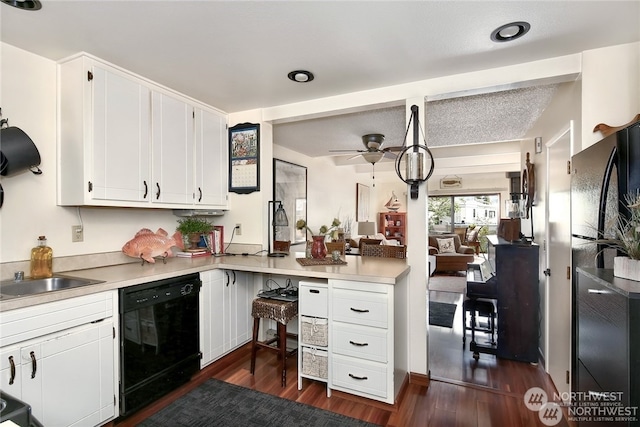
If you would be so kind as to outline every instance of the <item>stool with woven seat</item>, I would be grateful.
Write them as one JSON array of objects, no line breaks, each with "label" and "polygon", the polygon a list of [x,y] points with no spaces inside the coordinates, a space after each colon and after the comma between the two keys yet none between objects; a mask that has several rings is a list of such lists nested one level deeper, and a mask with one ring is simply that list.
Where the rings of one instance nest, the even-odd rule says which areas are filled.
[{"label": "stool with woven seat", "polygon": [[[254,319],[252,345],[251,365],[250,372],[254,375],[257,350],[261,348],[277,352],[280,361],[281,375],[281,383],[282,387],[286,386],[286,359],[297,352],[297,346],[292,350],[287,353],[286,344],[286,340],[287,336],[297,339],[297,334],[287,333],[286,328],[288,321],[298,315],[298,301],[282,301],[264,298],[255,298],[252,304],[252,316]],[[276,337],[262,342],[258,340],[260,319],[271,319],[277,322],[277,333]],[[271,346],[274,342],[278,346]]]}]

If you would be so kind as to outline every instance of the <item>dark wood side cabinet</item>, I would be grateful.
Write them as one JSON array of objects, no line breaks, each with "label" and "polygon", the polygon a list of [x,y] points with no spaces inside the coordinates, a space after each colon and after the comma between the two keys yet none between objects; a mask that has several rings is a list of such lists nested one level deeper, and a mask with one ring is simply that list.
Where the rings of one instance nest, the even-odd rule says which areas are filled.
[{"label": "dark wood side cabinet", "polygon": [[[624,408],[640,406],[640,292],[640,283],[615,277],[612,269],[577,268],[574,292],[574,309],[575,313],[573,376],[573,390],[577,391],[572,406],[594,406],[593,400],[606,396]],[[589,426],[611,425],[611,420],[590,420],[577,424]],[[621,426],[640,426],[640,420],[614,423]],[[640,419],[640,413],[635,413],[635,417]]]},{"label": "dark wood side cabinet", "polygon": [[492,235],[487,237],[489,258],[495,269],[497,284],[498,343],[496,353],[498,357],[526,362],[537,363],[539,359],[539,261],[539,246],[533,243],[513,242]]}]

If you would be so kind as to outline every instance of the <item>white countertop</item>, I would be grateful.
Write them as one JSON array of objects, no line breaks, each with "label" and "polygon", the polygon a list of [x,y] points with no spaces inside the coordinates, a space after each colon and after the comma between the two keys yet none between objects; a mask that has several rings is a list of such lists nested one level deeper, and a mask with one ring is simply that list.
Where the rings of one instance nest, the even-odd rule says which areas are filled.
[{"label": "white countertop", "polygon": [[214,257],[188,258],[166,258],[166,264],[159,260],[154,264],[138,262],[104,267],[62,272],[57,273],[103,281],[103,283],[21,297],[8,298],[0,300],[0,312],[94,293],[106,291],[157,280],[214,269],[225,269],[250,272],[310,278],[318,278],[360,281],[392,285],[409,272],[410,267],[405,260],[373,257],[345,256],[346,265],[301,266],[296,260],[296,256],[303,256],[292,252],[291,255],[281,258],[273,258],[265,256],[242,255]]}]

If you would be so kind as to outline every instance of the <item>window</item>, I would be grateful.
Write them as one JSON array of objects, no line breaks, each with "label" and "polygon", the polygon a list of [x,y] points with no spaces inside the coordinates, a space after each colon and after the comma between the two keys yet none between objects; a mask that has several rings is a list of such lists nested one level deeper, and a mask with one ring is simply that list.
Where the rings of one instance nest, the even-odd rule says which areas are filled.
[{"label": "window", "polygon": [[472,225],[476,225],[480,226],[485,225],[490,233],[495,233],[497,229],[497,219],[496,212],[499,211],[500,203],[500,198],[499,194],[481,194],[470,196],[442,196],[428,197],[428,216],[429,232],[437,234],[449,233],[453,233],[456,227],[463,227]]}]

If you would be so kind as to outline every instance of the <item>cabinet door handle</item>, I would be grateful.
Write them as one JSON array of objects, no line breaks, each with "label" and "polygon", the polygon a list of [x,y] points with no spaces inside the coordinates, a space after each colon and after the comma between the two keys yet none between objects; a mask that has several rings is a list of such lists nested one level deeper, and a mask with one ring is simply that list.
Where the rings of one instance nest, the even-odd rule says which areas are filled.
[{"label": "cabinet door handle", "polygon": [[309,291],[310,293],[319,294],[320,292],[319,290],[315,289],[310,289]]},{"label": "cabinet door handle", "polygon": [[159,183],[156,183],[157,188],[156,197],[157,201],[159,198],[161,193],[161,189],[160,188]]},{"label": "cabinet door handle", "polygon": [[37,364],[36,357],[34,351],[31,351],[30,353],[32,368],[31,379],[35,378],[37,369]]},{"label": "cabinet door handle", "polygon": [[359,309],[351,307],[350,310],[358,313],[367,313],[370,311],[367,309]]},{"label": "cabinet door handle", "polygon": [[198,188],[199,194],[198,202],[201,202],[202,200],[202,190],[199,186]]},{"label": "cabinet door handle", "polygon": [[368,380],[368,377],[364,376],[366,377],[361,377],[354,375],[350,373],[349,372],[349,377],[350,377],[357,380]]},{"label": "cabinet door handle", "polygon": [[14,383],[16,373],[16,369],[14,360],[13,356],[9,356],[8,361],[9,359],[10,367],[10,376],[9,385],[13,385]]},{"label": "cabinet door handle", "polygon": [[233,280],[232,284],[235,285],[236,283],[236,275],[235,270],[232,270],[233,276]]},{"label": "cabinet door handle", "polygon": [[352,345],[361,347],[368,346],[368,343],[359,343],[349,340],[350,344],[352,344]]},{"label": "cabinet door handle", "polygon": [[226,283],[226,285],[224,286],[228,287],[229,286],[230,278],[229,273],[227,272],[225,272],[227,280]]},{"label": "cabinet door handle", "polygon": [[605,290],[599,289],[590,289],[592,288],[588,289],[588,293],[591,294],[608,294],[609,292]]},{"label": "cabinet door handle", "polygon": [[144,188],[144,192],[143,199],[147,199],[146,198],[148,194],[148,186],[146,180],[143,181]]}]

